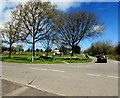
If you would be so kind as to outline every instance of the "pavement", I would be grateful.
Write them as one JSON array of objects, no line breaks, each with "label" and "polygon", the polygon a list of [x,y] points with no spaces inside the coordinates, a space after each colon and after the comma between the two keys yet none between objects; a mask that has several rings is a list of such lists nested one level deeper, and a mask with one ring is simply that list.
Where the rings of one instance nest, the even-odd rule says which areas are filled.
[{"label": "pavement", "polygon": [[37,97],[39,98],[44,97],[49,98],[47,97],[51,98],[49,97],[54,98],[75,98],[73,97],[77,98],[75,97],[80,98],[118,98],[118,96],[60,96],[53,94],[50,93],[45,91],[42,91],[38,89],[34,88],[21,84],[7,80],[2,79],[3,84],[2,85],[2,98],[25,98],[27,97],[32,98]]},{"label": "pavement", "polygon": [[[112,96],[118,96],[118,81],[119,77],[118,72],[118,62],[113,60],[108,60],[108,63],[95,63],[94,61],[89,63],[84,63],[64,64],[30,64],[10,63],[2,63],[2,78],[4,82],[3,82],[3,96],[7,95],[12,96],[38,96],[108,96],[112,98]],[[9,92],[7,91],[10,91],[5,89],[5,88],[9,88],[4,86],[4,83],[5,83],[6,86],[7,82],[4,81],[7,80],[14,84],[15,82],[15,88],[12,84],[8,87],[10,87],[13,89]],[[20,84],[21,85],[16,85],[16,83]],[[87,97],[82,97],[85,98]]]},{"label": "pavement", "polygon": [[2,80],[2,96],[59,96],[45,91],[42,91],[38,89],[31,87],[32,86],[22,84],[7,80],[3,79]]}]

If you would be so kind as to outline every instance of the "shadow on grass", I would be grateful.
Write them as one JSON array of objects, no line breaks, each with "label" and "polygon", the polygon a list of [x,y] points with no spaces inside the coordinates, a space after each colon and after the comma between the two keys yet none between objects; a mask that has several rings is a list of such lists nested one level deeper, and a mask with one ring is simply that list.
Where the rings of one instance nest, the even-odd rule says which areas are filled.
[{"label": "shadow on grass", "polygon": [[56,59],[63,60],[86,60],[88,59],[84,59],[76,58],[58,58]]},{"label": "shadow on grass", "polygon": [[28,58],[26,57],[13,57],[10,59],[19,60],[28,60]]},{"label": "shadow on grass", "polygon": [[4,61],[4,59],[8,59],[10,57],[0,57],[0,61]]}]

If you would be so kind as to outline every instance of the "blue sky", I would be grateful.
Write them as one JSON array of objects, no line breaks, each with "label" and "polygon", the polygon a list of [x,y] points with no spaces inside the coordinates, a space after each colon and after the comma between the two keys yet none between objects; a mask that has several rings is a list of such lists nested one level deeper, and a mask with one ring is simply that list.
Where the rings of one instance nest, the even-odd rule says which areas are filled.
[{"label": "blue sky", "polygon": [[[103,31],[103,35],[98,38],[90,39],[83,40],[80,44],[80,46],[84,48],[84,49],[88,49],[86,48],[90,47],[91,43],[98,41],[106,40],[109,39],[107,40],[112,40],[113,44],[116,44],[118,41],[118,2],[55,2],[52,4],[57,4],[59,9],[64,12],[74,11],[85,10],[90,11],[88,12],[93,12],[97,15],[100,22],[104,23],[104,25],[106,28],[104,32]],[[0,14],[2,14],[2,16],[0,16],[0,27],[3,27],[3,24],[11,19],[10,11],[14,9],[17,4],[17,2],[4,2],[4,5],[2,2],[2,9],[0,9]],[[31,46],[25,44],[24,46],[27,46],[23,48],[27,48],[26,49]],[[43,48],[41,47],[40,47],[38,48]],[[37,44],[36,46],[38,46]]]}]

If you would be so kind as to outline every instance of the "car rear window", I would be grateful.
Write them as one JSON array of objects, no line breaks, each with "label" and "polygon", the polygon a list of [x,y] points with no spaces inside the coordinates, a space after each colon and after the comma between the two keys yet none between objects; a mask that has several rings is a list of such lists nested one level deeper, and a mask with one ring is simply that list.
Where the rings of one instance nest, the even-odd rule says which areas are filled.
[{"label": "car rear window", "polygon": [[107,56],[102,55],[98,56],[101,58],[105,58]]}]

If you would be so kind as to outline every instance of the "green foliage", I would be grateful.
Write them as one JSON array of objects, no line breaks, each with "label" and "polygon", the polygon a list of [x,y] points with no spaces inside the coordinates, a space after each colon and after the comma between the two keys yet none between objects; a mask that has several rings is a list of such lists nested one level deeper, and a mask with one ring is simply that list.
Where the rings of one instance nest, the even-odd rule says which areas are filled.
[{"label": "green foliage", "polygon": [[2,47],[2,52],[10,50],[7,48],[8,47],[2,46]]},{"label": "green foliage", "polygon": [[73,53],[80,54],[81,49],[80,46],[75,46],[73,51],[75,52]]},{"label": "green foliage", "polygon": [[119,56],[120,54],[120,42],[119,42],[116,48],[116,51]]},{"label": "green foliage", "polygon": [[67,54],[69,54],[71,50],[71,48],[68,48],[62,45],[59,49],[61,53],[62,52],[65,54],[69,53]]},{"label": "green foliage", "polygon": [[111,40],[106,40],[104,41],[99,41],[95,43],[92,43],[90,48],[85,51],[85,52],[93,55],[102,54],[106,55],[109,54],[113,54],[115,51],[115,47],[112,46],[112,44]]},{"label": "green foliage", "polygon": [[109,59],[120,61],[120,57],[112,56],[108,56]]}]

